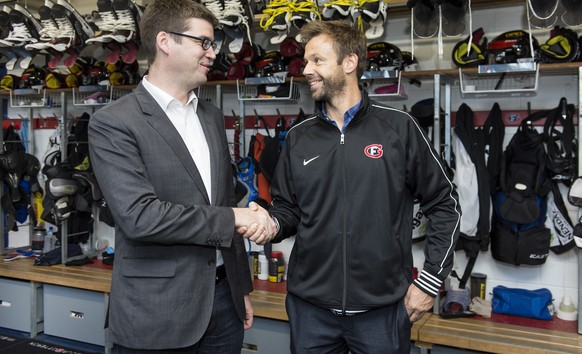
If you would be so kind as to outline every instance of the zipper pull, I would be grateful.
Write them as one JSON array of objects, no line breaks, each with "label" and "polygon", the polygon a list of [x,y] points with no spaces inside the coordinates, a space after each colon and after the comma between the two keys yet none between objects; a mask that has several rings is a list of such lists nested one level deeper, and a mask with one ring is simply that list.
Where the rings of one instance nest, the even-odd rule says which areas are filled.
[{"label": "zipper pull", "polygon": [[342,133],[340,137],[340,144],[341,144],[343,145],[345,141],[344,140],[344,133]]}]

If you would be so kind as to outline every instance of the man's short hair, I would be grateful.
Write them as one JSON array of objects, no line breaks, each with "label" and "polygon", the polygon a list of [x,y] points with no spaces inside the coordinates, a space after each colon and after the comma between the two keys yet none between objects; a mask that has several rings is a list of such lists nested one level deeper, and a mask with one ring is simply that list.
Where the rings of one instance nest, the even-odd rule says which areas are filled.
[{"label": "man's short hair", "polygon": [[322,35],[328,36],[333,42],[333,47],[337,55],[339,64],[351,53],[357,54],[358,60],[358,66],[356,72],[358,78],[362,77],[367,65],[367,46],[366,39],[363,33],[359,30],[350,22],[346,20],[337,20],[333,21],[312,21],[306,24],[300,32],[301,42],[305,45],[308,41],[317,36]]},{"label": "man's short hair", "polygon": [[[156,43],[156,39],[159,32],[177,32],[182,33],[189,30],[187,20],[194,18],[199,18],[207,21],[215,27],[218,25],[218,21],[214,15],[204,5],[192,0],[155,0],[146,7],[140,22],[140,34],[142,46],[146,53],[147,58],[150,65],[155,61],[157,48]],[[176,41],[180,42],[182,38],[176,37]]]}]

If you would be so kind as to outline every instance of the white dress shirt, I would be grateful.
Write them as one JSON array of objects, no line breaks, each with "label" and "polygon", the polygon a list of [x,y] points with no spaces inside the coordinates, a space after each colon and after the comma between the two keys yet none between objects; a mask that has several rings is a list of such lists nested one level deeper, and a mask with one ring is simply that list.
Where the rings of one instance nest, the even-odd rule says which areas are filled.
[{"label": "white dress shirt", "polygon": [[[181,102],[147,80],[147,75],[142,80],[145,89],[150,93],[168,117],[182,138],[190,153],[201,176],[210,201],[212,204],[211,185],[211,177],[210,154],[209,147],[197,113],[198,99],[194,91],[190,92],[186,105],[182,105]],[[217,250],[217,259],[216,266],[224,264],[220,251]]]}]

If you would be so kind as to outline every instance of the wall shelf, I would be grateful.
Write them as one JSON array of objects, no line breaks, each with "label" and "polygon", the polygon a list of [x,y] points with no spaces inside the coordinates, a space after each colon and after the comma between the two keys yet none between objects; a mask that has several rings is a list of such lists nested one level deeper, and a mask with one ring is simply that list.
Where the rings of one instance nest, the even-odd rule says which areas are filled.
[{"label": "wall shelf", "polygon": [[90,85],[92,86],[82,86],[72,89],[72,104],[76,106],[95,107],[103,106],[121,97],[130,92],[131,91],[117,89],[115,86]]},{"label": "wall shelf", "polygon": [[379,70],[377,71],[365,71],[361,78],[364,87],[368,92],[369,97],[381,98],[385,98],[393,100],[405,100],[408,98],[401,80],[402,76],[402,72],[399,70]]},{"label": "wall shelf", "polygon": [[[257,102],[266,101],[296,101],[300,98],[298,84],[294,82],[294,76],[287,80],[285,78],[271,77],[267,77],[265,78],[247,78],[243,84],[237,79],[237,96],[240,101],[253,101]],[[273,86],[274,91],[275,90],[282,85],[289,85],[288,93],[284,96],[268,95],[275,92],[268,92],[267,86]],[[259,88],[260,87],[264,87],[265,91],[263,94]],[[251,79],[250,83],[247,83],[247,79]]]},{"label": "wall shelf", "polygon": [[480,65],[477,69],[476,73],[472,70],[469,74],[461,68],[458,69],[459,77],[459,84],[462,95],[469,94],[473,95],[486,94],[522,95],[534,95],[538,87],[539,75],[539,64],[531,62],[531,63],[502,64],[488,65]]},{"label": "wall shelf", "polygon": [[10,106],[14,108],[31,108],[54,107],[61,107],[61,97],[59,92],[54,92],[44,89],[37,90],[35,89],[18,89],[9,91],[10,99]]}]

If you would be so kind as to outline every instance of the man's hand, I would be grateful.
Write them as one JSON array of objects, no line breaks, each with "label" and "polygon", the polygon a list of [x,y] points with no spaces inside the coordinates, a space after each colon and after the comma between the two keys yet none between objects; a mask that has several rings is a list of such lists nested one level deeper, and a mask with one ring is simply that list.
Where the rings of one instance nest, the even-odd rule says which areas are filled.
[{"label": "man's hand", "polygon": [[245,311],[244,330],[246,330],[251,328],[253,323],[254,313],[253,307],[250,299],[250,295],[244,295]]},{"label": "man's hand", "polygon": [[235,225],[237,232],[246,238],[260,245],[264,244],[273,239],[276,233],[276,225],[267,211],[254,202],[251,202],[248,208],[234,208],[235,218]]},{"label": "man's hand", "polygon": [[409,287],[404,299],[407,312],[411,323],[418,321],[423,315],[427,311],[432,309],[434,301],[432,297],[421,290],[412,283]]}]

